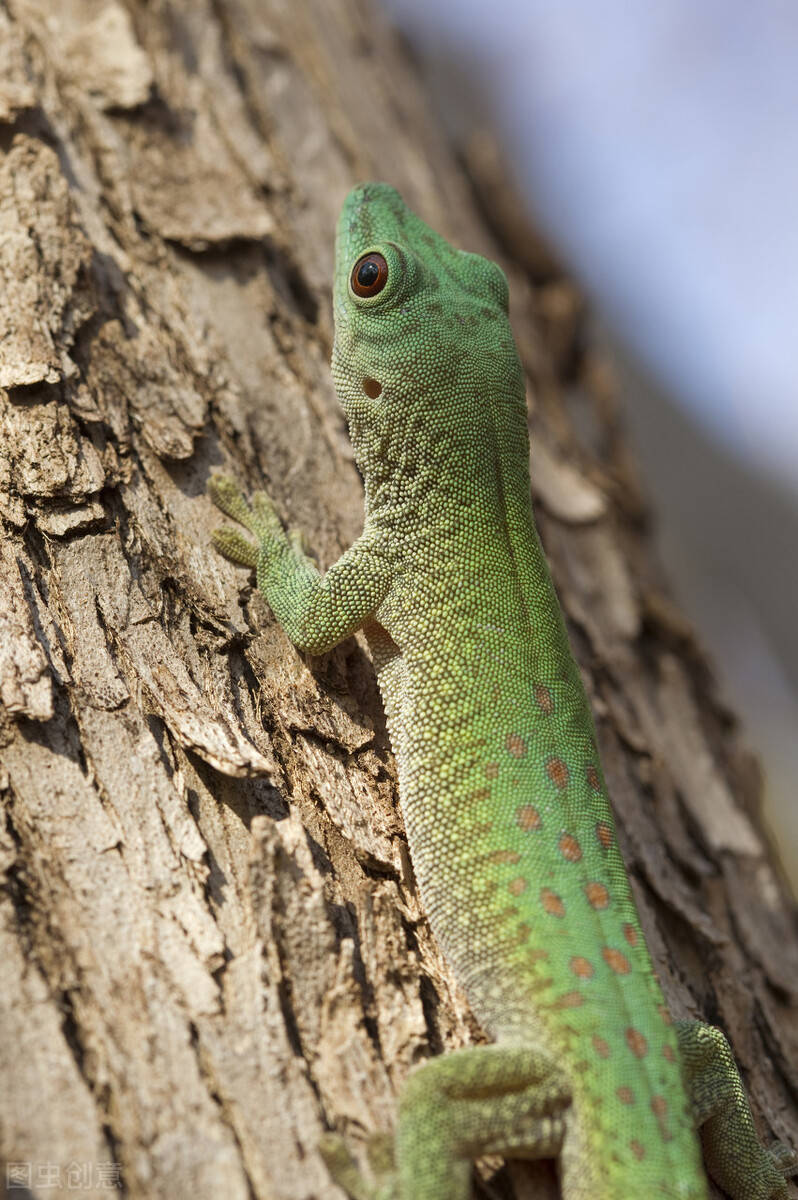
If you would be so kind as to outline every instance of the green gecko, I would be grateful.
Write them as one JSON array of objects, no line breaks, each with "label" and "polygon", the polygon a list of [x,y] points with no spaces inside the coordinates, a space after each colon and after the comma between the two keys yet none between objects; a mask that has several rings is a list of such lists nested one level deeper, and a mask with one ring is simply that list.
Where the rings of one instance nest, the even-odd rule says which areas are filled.
[{"label": "green gecko", "polygon": [[421,221],[386,184],[355,187],[344,204],[337,231],[332,369],[366,491],[363,534],[323,576],[280,522],[268,497],[259,492],[251,510],[232,481],[218,476],[210,484],[215,504],[254,533],[257,547],[229,528],[216,531],[214,543],[228,558],[257,568],[257,584],[295,646],[320,654],[363,627],[373,655],[398,768],[401,804],[415,873],[431,927],[493,1045],[470,1047],[430,1060],[411,1074],[400,1100],[394,1175],[373,1189],[339,1153],[327,1153],[349,1194],[417,1200],[467,1200],[474,1157],[557,1158],[563,1200],[708,1200],[696,1126],[700,1126],[706,1169],[733,1200],[782,1200],[794,1160],[786,1147],[761,1148],[738,1071],[723,1033],[705,1023],[671,1022],[650,958],[618,845],[587,700],[532,517],[524,378],[508,320],[508,282],[497,264],[454,248]]}]

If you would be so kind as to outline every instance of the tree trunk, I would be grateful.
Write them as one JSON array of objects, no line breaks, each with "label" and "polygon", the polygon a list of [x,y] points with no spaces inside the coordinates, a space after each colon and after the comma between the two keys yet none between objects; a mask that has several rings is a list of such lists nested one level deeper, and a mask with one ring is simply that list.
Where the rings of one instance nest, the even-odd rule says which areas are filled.
[{"label": "tree trunk", "polygon": [[[415,889],[397,806],[395,776],[370,663],[359,638],[320,659],[303,658],[287,641],[246,574],[218,558],[208,537],[219,518],[204,494],[210,470],[223,466],[250,489],[265,481],[290,523],[302,526],[325,566],[359,533],[362,493],[328,372],[334,220],[346,190],[357,178],[389,178],[423,217],[456,244],[498,258],[509,272],[516,336],[531,379],[534,489],[540,526],[597,717],[604,761],[646,930],[674,1013],[705,1016],[726,1028],[741,1063],[761,1129],[796,1142],[798,953],[793,909],[757,819],[759,775],[716,697],[704,656],[666,594],[652,554],[644,507],[616,421],[611,377],[594,348],[581,298],[518,219],[509,182],[482,140],[459,162],[429,119],[428,105],[396,39],[360,0],[7,1],[0,6],[0,370],[3,435],[0,453],[0,699],[2,706],[0,1140],[10,1194],[107,1196],[340,1200],[316,1148],[323,1129],[337,1127],[359,1154],[367,1134],[392,1127],[397,1089],[414,1062],[480,1035],[432,940]],[[548,1168],[481,1166],[483,1197],[556,1196]]]}]

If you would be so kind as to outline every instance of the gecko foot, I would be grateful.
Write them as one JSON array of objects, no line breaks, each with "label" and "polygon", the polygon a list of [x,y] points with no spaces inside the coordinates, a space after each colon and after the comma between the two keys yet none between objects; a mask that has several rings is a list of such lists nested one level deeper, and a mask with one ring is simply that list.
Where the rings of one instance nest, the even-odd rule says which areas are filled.
[{"label": "gecko foot", "polygon": [[774,1165],[783,1175],[788,1177],[798,1174],[798,1153],[785,1143],[777,1141],[771,1144],[768,1151]]},{"label": "gecko foot", "polygon": [[[236,482],[229,476],[219,474],[211,477],[208,486],[208,493],[213,503],[227,515],[252,532],[261,546],[285,537],[280,519],[268,495],[261,491],[254,494],[251,507],[247,502]],[[251,567],[256,567],[259,559],[259,547],[254,546],[236,531],[228,527],[223,527],[214,531],[212,535],[213,544],[224,556],[233,561]]]},{"label": "gecko foot", "polygon": [[343,1137],[336,1133],[327,1133],[319,1140],[319,1151],[332,1178],[351,1200],[394,1200],[398,1193],[393,1151],[393,1139],[387,1135],[376,1134],[369,1139],[366,1146],[368,1160],[375,1182],[365,1179],[349,1150]]}]

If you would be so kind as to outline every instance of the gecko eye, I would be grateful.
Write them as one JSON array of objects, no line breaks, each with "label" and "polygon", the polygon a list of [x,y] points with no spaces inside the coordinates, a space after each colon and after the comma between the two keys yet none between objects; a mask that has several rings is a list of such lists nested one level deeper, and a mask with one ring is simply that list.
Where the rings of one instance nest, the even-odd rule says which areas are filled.
[{"label": "gecko eye", "polygon": [[388,265],[385,258],[379,253],[373,252],[360,258],[353,268],[350,280],[350,286],[355,295],[364,298],[375,296],[383,290],[387,282],[388,276]]}]

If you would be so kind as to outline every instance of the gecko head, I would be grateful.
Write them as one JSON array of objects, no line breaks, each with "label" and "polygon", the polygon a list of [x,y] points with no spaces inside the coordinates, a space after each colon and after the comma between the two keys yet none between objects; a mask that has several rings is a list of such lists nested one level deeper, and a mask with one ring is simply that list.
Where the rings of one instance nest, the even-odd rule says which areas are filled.
[{"label": "gecko head", "polygon": [[509,391],[523,400],[523,378],[508,319],[508,288],[505,275],[496,264],[480,256],[455,249],[411,211],[391,186],[372,182],[353,189],[345,201],[337,228],[334,294],[335,337],[332,360],[333,378],[349,424],[356,456],[365,475],[386,474],[397,461],[406,472],[409,457],[420,456],[430,465],[455,451],[460,437],[472,447],[494,437],[490,400]]}]

